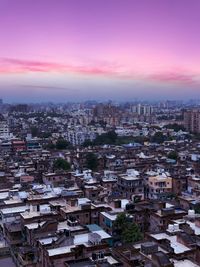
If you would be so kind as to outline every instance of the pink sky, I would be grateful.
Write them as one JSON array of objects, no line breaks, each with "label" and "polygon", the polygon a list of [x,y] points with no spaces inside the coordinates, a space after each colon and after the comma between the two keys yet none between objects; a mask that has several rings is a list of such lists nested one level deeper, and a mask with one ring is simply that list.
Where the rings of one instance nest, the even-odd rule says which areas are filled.
[{"label": "pink sky", "polygon": [[106,99],[108,98],[128,100],[136,98],[143,98],[147,99],[200,97],[200,36],[199,32],[200,18],[200,0],[194,0],[68,0],[0,0],[0,96],[11,101],[21,101],[56,100]]}]

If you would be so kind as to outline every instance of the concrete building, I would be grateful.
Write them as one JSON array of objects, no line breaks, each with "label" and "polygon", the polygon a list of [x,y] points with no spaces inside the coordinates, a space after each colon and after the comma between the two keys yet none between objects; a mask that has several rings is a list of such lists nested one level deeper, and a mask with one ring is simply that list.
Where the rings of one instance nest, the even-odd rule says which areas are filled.
[{"label": "concrete building", "polygon": [[184,113],[184,127],[185,127],[187,131],[194,133],[200,133],[200,110],[198,109],[194,109],[190,110],[185,110]]},{"label": "concrete building", "polygon": [[0,139],[4,139],[2,140],[8,139],[10,135],[9,132],[9,127],[7,121],[3,119],[4,120],[0,120]]},{"label": "concrete building", "polygon": [[144,197],[144,186],[143,179],[139,176],[139,172],[133,169],[128,169],[130,170],[127,170],[126,174],[119,175],[117,182],[117,186],[123,197],[134,200],[139,199],[143,199]]},{"label": "concrete building", "polygon": [[165,199],[170,196],[170,195],[172,192],[172,178],[168,175],[170,174],[162,172],[160,173],[159,173],[154,176],[150,176],[148,179],[148,195],[149,199]]}]

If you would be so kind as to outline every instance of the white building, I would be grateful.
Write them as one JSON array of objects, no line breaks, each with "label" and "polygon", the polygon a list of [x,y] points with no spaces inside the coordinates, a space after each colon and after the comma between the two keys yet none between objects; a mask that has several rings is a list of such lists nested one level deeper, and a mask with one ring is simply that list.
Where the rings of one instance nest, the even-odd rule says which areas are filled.
[{"label": "white building", "polygon": [[9,138],[10,136],[9,129],[9,125],[8,127],[7,121],[3,120],[1,120],[0,123],[0,139],[3,139],[4,140]]},{"label": "white building", "polygon": [[88,129],[80,127],[75,128],[71,129],[68,130],[65,136],[66,136],[66,139],[73,145],[80,145],[84,143],[87,140],[93,141],[96,137],[97,136],[96,132],[91,131]]}]

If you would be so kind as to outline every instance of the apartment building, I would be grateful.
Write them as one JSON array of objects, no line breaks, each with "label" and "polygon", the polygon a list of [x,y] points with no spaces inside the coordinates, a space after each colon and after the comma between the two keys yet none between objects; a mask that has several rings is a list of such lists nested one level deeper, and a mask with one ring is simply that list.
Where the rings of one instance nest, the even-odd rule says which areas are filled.
[{"label": "apartment building", "polygon": [[170,196],[170,195],[172,192],[172,179],[167,172],[161,172],[149,177],[148,180],[147,185],[148,183],[148,195],[149,199],[165,199]]}]

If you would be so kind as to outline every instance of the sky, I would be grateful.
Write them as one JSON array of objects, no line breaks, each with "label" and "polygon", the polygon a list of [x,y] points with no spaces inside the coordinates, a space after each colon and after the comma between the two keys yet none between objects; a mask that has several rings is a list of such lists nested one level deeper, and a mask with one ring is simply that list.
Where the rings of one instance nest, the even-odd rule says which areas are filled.
[{"label": "sky", "polygon": [[112,99],[117,100],[125,100],[145,99],[150,100],[200,98],[200,34],[199,30],[200,20],[200,0],[0,0],[0,98],[12,102],[36,102],[53,101],[58,102],[77,101],[93,99],[102,100]]}]

